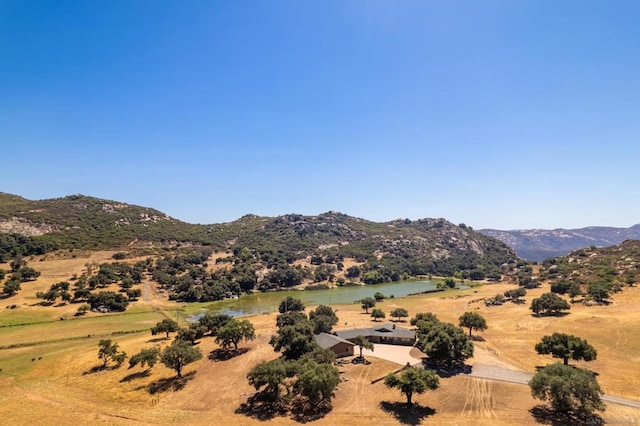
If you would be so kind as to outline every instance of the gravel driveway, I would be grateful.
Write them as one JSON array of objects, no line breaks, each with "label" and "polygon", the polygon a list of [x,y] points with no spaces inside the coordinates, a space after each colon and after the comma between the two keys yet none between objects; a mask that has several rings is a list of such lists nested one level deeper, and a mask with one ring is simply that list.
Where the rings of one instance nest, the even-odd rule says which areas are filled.
[{"label": "gravel driveway", "polygon": [[[390,361],[403,366],[407,364],[414,365],[421,363],[421,358],[412,356],[411,353],[415,353],[418,357],[419,351],[411,346],[394,345],[378,344],[374,344],[374,350],[372,351],[363,348],[363,355],[365,358],[374,357]],[[354,352],[357,356],[359,352],[359,347],[355,347]]]}]

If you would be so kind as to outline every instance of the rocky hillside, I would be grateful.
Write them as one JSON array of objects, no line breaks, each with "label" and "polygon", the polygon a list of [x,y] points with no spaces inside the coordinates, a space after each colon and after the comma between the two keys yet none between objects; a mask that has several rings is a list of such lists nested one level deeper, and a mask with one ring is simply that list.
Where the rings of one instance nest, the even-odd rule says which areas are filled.
[{"label": "rocky hillside", "polygon": [[[588,296],[603,293],[610,293],[619,291],[628,286],[636,285],[640,280],[640,240],[626,240],[620,244],[601,248],[587,248],[576,250],[565,256],[545,260],[540,270],[540,279],[548,279],[552,284],[552,292],[555,286],[557,292],[569,292],[572,287],[577,288],[576,293],[584,293]],[[598,291],[593,291],[594,287]]]},{"label": "rocky hillside", "polygon": [[153,209],[79,195],[48,200],[34,201],[7,194],[0,194],[0,240],[0,254],[7,254],[19,250],[26,254],[34,254],[64,248],[102,249],[120,247],[138,242],[152,242],[162,244],[175,242],[205,245],[217,250],[232,251],[236,256],[244,247],[255,256],[278,259],[290,264],[297,260],[317,256],[336,256],[371,263],[385,279],[400,274],[416,275],[425,274],[452,275],[457,272],[463,277],[473,272],[476,276],[496,273],[501,265],[517,258],[516,254],[503,243],[464,227],[457,226],[443,219],[399,220],[386,223],[378,223],[333,212],[312,216],[291,214],[272,218],[248,215],[230,223],[206,225],[195,225],[182,222]]},{"label": "rocky hillside", "polygon": [[563,256],[574,250],[591,246],[602,247],[616,245],[627,239],[640,239],[640,224],[627,228],[603,227],[591,227],[576,229],[564,229],[544,230],[538,229],[501,231],[503,230],[485,229],[477,231],[483,234],[500,240],[512,248],[523,258],[530,261],[541,261],[550,257]]}]

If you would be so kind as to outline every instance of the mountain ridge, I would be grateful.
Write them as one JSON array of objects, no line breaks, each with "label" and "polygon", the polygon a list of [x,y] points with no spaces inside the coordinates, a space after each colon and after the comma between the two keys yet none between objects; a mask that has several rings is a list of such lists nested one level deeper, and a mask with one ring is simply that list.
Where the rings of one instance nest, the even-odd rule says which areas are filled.
[{"label": "mountain ridge", "polygon": [[[6,229],[0,236],[6,240],[13,234],[14,241],[0,241],[0,252],[4,246],[5,259],[17,246],[29,248],[28,254],[37,254],[58,249],[103,249],[127,246],[135,241],[163,244],[184,243],[208,246],[215,250],[238,252],[247,247],[257,255],[291,263],[312,256],[328,256],[358,259],[376,264],[383,279],[393,279],[400,275],[452,275],[457,272],[463,279],[473,271],[474,276],[497,275],[501,265],[517,259],[515,252],[498,240],[482,235],[463,225],[455,225],[442,218],[413,220],[401,219],[380,223],[332,211],[313,216],[287,214],[271,218],[248,214],[232,222],[203,225],[183,222],[154,209],[79,194],[52,199],[33,201],[9,194],[0,194],[0,229]],[[21,231],[22,235],[16,236],[15,231]]]},{"label": "mountain ridge", "polygon": [[511,247],[523,258],[530,261],[541,261],[547,258],[567,255],[572,251],[590,246],[603,247],[617,245],[626,240],[640,240],[640,223],[627,228],[599,226],[591,226],[582,228],[570,229],[558,228],[549,230],[541,229],[508,230],[482,229],[477,231],[483,234],[498,239]]}]

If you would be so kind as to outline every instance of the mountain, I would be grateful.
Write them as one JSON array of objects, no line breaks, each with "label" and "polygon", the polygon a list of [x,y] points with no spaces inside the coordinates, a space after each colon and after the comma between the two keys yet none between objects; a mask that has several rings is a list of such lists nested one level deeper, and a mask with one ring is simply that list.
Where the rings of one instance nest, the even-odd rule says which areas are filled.
[{"label": "mountain", "polygon": [[229,223],[205,225],[189,224],[170,217],[154,209],[81,195],[75,195],[54,199],[34,201],[13,195],[0,193],[0,250],[0,256],[19,251],[25,254],[36,254],[58,249],[106,249],[151,242],[165,245],[173,243],[204,245],[215,249],[237,253],[245,247],[263,257],[283,258],[288,263],[311,256],[333,256],[353,258],[376,263],[381,275],[394,274],[417,275],[421,274],[452,275],[458,271],[464,276],[472,271],[483,274],[495,273],[502,264],[518,259],[516,253],[501,242],[476,232],[465,226],[457,226],[443,219],[399,220],[383,223],[379,223],[334,212],[313,216],[290,214],[273,218],[248,215]]},{"label": "mountain", "polygon": [[629,228],[601,227],[589,227],[577,229],[561,229],[547,230],[537,229],[504,231],[491,229],[484,229],[477,231],[483,234],[500,240],[512,248],[523,258],[530,261],[541,261],[550,257],[563,256],[574,250],[591,246],[602,247],[616,245],[628,239],[640,239],[640,223]]},{"label": "mountain", "polygon": [[564,285],[567,290],[570,284],[580,285],[582,291],[586,291],[589,285],[594,283],[603,284],[609,289],[617,292],[626,286],[635,285],[640,281],[640,240],[626,240],[616,245],[598,248],[593,247],[576,250],[565,256],[554,258],[549,258],[544,261],[540,270],[541,278],[550,280],[552,284]]}]

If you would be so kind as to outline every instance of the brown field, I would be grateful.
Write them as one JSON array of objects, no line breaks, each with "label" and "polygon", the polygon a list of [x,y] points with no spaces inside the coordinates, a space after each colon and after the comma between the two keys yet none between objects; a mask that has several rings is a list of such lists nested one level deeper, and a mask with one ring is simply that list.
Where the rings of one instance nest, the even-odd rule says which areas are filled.
[{"label": "brown field", "polygon": [[[275,327],[275,314],[252,316],[258,338],[253,342],[240,344],[249,351],[227,361],[211,361],[207,356],[218,347],[210,337],[198,343],[206,357],[184,369],[184,382],[175,382],[172,371],[159,364],[146,377],[140,367],[128,370],[126,364],[119,369],[90,373],[91,368],[98,365],[97,341],[106,336],[115,340],[129,355],[154,344],[167,345],[170,341],[153,336],[146,330],[180,305],[167,302],[154,293],[151,301],[133,303],[125,315],[88,314],[86,319],[59,321],[60,316],[72,317],[78,305],[55,307],[38,306],[34,294],[74,273],[81,273],[86,263],[110,261],[112,252],[100,252],[87,257],[31,260],[29,264],[42,272],[42,277],[33,283],[26,283],[18,295],[0,301],[0,325],[40,322],[36,324],[0,328],[0,347],[20,343],[26,345],[0,350],[0,416],[5,424],[207,424],[224,425],[267,424],[279,425],[296,423],[291,417],[277,416],[268,420],[259,420],[236,411],[255,390],[246,381],[247,370],[260,361],[277,357],[267,342]],[[507,284],[492,284],[466,290],[434,295],[389,299],[378,305],[388,313],[394,306],[407,308],[411,316],[418,312],[434,311],[441,320],[455,322],[466,310],[476,310],[487,319],[489,329],[480,335],[485,339],[476,343],[476,356],[467,363],[481,362],[530,371],[552,362],[552,358],[535,355],[533,347],[542,336],[557,331],[575,334],[588,340],[598,351],[598,359],[586,366],[599,373],[599,381],[608,394],[640,400],[640,344],[634,333],[640,326],[640,289],[634,287],[614,296],[614,303],[604,307],[575,305],[568,316],[547,318],[534,318],[528,309],[531,299],[544,292],[544,288],[528,292],[524,305],[506,304],[500,307],[485,307],[481,299],[514,287]],[[531,398],[527,386],[461,376],[442,379],[440,389],[413,397],[420,408],[411,413],[404,411],[402,394],[371,381],[399,368],[396,364],[370,357],[371,365],[349,364],[340,367],[343,379],[333,400],[333,411],[312,423],[321,425],[372,423],[382,425],[392,424],[505,425],[537,423],[529,410],[540,403]],[[609,423],[637,424],[640,420],[640,410],[609,403],[602,417]],[[371,323],[370,318],[355,305],[339,305],[340,328]],[[12,303],[21,307],[14,310],[4,309]],[[120,330],[131,334],[110,336]]]}]

